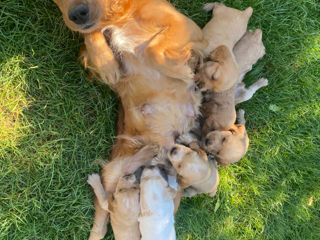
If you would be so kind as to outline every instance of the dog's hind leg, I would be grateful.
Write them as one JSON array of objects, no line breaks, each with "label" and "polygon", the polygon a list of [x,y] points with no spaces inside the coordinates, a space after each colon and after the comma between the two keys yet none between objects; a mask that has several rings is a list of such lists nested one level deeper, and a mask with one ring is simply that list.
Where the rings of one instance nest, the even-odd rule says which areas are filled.
[{"label": "dog's hind leg", "polygon": [[250,86],[249,88],[245,88],[245,84],[241,83],[237,86],[235,100],[235,105],[246,101],[252,98],[252,97],[256,91],[262,87],[267,86],[268,84],[268,80],[264,78],[261,78]]},{"label": "dog's hind leg", "polygon": [[90,233],[89,240],[98,240],[103,239],[107,232],[107,226],[109,219],[109,213],[100,206],[98,201],[95,197],[94,206],[95,204],[95,213],[93,226]]}]

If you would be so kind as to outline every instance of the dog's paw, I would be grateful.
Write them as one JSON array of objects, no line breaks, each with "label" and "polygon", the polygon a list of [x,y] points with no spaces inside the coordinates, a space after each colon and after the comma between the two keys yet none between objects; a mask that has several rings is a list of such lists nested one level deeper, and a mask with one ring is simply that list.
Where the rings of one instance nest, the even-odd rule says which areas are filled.
[{"label": "dog's paw", "polygon": [[268,84],[268,79],[262,78],[258,80],[259,86],[262,87],[269,85]]},{"label": "dog's paw", "polygon": [[101,184],[101,179],[99,174],[92,174],[88,176],[87,183],[93,187],[93,188],[98,185]]}]

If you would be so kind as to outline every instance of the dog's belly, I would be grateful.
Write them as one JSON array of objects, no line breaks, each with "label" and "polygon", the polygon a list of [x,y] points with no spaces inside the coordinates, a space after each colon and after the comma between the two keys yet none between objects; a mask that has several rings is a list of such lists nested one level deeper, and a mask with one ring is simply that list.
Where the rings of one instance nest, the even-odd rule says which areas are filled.
[{"label": "dog's belly", "polygon": [[157,70],[151,67],[146,60],[145,55],[145,50],[151,42],[154,36],[157,32],[157,29],[145,29],[140,26],[138,22],[133,21],[119,27],[117,26],[109,26],[102,31],[107,31],[111,32],[109,42],[109,44],[119,62],[121,63],[122,70],[124,74],[128,76],[132,75],[143,74],[150,77],[155,77],[159,78],[161,74]]}]

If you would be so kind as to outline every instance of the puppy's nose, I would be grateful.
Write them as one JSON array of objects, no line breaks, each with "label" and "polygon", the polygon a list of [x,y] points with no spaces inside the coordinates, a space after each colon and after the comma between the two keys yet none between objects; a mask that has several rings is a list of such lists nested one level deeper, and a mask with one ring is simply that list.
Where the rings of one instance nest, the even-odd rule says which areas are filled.
[{"label": "puppy's nose", "polygon": [[207,146],[211,144],[211,140],[207,138],[205,141],[205,145]]},{"label": "puppy's nose", "polygon": [[89,18],[89,9],[87,5],[82,3],[75,6],[70,9],[69,10],[68,15],[70,20],[79,25],[82,25],[88,22]]},{"label": "puppy's nose", "polygon": [[177,152],[177,148],[175,147],[173,147],[170,152],[171,155],[175,155]]}]

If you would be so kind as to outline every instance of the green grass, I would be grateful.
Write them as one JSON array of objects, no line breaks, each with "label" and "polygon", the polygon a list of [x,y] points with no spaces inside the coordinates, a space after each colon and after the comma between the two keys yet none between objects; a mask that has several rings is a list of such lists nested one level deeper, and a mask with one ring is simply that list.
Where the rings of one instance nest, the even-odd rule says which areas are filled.
[{"label": "green grass", "polygon": [[[111,91],[105,86],[87,81],[87,74],[77,61],[77,54],[82,41],[81,37],[66,28],[56,7],[50,0],[1,0],[0,5],[0,211],[0,239],[87,239],[93,219],[93,195],[86,181],[87,175],[99,170],[99,159],[106,159],[114,140],[117,101]],[[221,181],[217,195],[213,198],[203,195],[183,200],[176,218],[177,239],[303,239],[320,239],[320,83],[320,6],[318,0],[285,1],[281,0],[233,1],[224,1],[230,6],[242,9],[252,5],[254,12],[249,24],[250,29],[262,28],[267,54],[246,77],[246,82],[251,83],[260,77],[268,77],[269,86],[260,90],[252,100],[241,105],[246,111],[247,127],[251,142],[247,156],[239,163],[219,170]],[[193,1],[173,0],[175,6],[202,26],[210,19],[210,15],[202,11],[201,7],[205,0]],[[110,233],[105,239],[114,239]],[[313,203],[308,205],[311,197]]]}]

